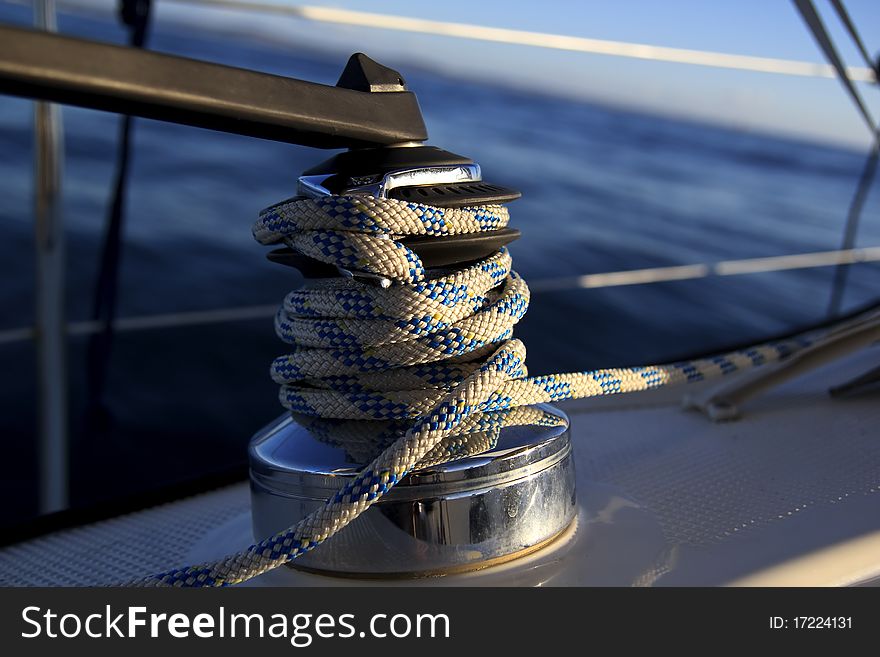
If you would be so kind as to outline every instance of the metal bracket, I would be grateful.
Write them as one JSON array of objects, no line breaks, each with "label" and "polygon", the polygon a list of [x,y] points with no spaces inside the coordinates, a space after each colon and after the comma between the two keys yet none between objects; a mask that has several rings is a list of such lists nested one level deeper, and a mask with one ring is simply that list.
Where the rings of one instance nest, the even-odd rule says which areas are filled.
[{"label": "metal bracket", "polygon": [[776,364],[758,368],[742,376],[700,392],[687,394],[682,399],[682,408],[699,410],[714,422],[735,420],[742,416],[741,407],[749,399],[767,390],[780,385],[787,381],[831,362],[843,356],[866,347],[880,339],[880,314],[874,314],[859,322],[845,327],[831,334],[820,342]]},{"label": "metal bracket", "polygon": [[416,96],[406,89],[402,75],[358,53],[352,56],[335,87],[190,59],[9,26],[0,26],[0,93],[27,97],[320,148],[342,148],[393,145],[425,141],[428,137]]}]

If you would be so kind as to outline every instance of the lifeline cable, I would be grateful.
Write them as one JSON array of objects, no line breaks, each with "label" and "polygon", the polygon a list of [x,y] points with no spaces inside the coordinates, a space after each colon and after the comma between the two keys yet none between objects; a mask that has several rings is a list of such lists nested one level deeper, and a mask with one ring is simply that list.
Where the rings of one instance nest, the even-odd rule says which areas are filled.
[{"label": "lifeline cable", "polygon": [[[279,566],[311,550],[351,522],[414,469],[486,448],[500,429],[511,424],[559,422],[555,416],[526,409],[537,403],[645,390],[681,383],[700,381],[780,360],[819,341],[821,334],[815,332],[714,357],[671,364],[529,377],[525,367],[525,346],[511,334],[527,309],[530,295],[525,281],[512,270],[510,254],[504,248],[487,258],[459,269],[425,270],[418,256],[399,239],[416,235],[442,236],[498,229],[508,224],[508,212],[503,206],[440,208],[390,199],[355,196],[332,196],[319,199],[294,198],[265,209],[254,227],[254,237],[264,245],[282,243],[319,261],[394,281],[386,288],[349,278],[321,279],[287,295],[275,319],[277,335],[293,346],[291,353],[274,360],[270,374],[280,385],[280,402],[297,415],[351,422],[366,421],[405,422],[411,427],[316,510],[292,527],[217,562],[181,568],[131,582],[135,586],[223,586],[239,583]],[[475,433],[486,440],[464,441],[458,438]]]}]

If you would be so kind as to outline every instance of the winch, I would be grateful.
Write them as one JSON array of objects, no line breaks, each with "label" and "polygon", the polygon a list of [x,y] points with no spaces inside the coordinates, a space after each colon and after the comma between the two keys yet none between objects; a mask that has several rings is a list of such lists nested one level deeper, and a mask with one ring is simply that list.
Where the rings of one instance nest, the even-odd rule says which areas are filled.
[{"label": "winch", "polygon": [[[433,464],[409,474],[372,507],[320,547],[290,562],[294,567],[336,574],[362,576],[432,575],[486,567],[530,553],[550,542],[568,526],[576,514],[575,481],[566,417],[546,404],[518,411],[554,415],[553,423],[504,427],[489,441],[484,431],[458,437],[459,450],[465,444],[466,457]],[[404,434],[406,426],[370,421],[346,421],[309,417],[290,412],[254,436],[249,449],[254,535],[258,540],[290,527],[320,506],[382,450]],[[507,203],[520,197],[519,191],[483,181],[480,166],[469,158],[414,141],[397,145],[347,150],[302,173],[297,184],[297,197],[318,199],[332,195],[396,200],[441,208],[475,207]],[[419,256],[428,279],[453,267],[461,269],[492,255],[519,236],[518,230],[505,227],[466,234],[405,237],[399,240]],[[353,268],[336,267],[285,247],[269,253],[270,260],[297,268],[309,281],[348,276],[363,285],[389,287],[395,283],[387,278]],[[401,75],[358,54],[352,57],[338,84],[376,93],[406,91]]]},{"label": "winch", "polygon": [[[384,497],[320,547],[291,562],[294,567],[334,574],[365,576],[436,575],[486,567],[527,554],[551,542],[569,525],[576,513],[575,476],[568,431],[561,427],[520,426],[503,428],[496,444],[485,452],[413,472]],[[254,536],[270,536],[296,523],[325,502],[349,478],[353,478],[384,441],[369,433],[346,445],[350,431],[323,420],[310,422],[285,415],[255,436],[249,449]],[[560,413],[544,406],[543,412]]]}]

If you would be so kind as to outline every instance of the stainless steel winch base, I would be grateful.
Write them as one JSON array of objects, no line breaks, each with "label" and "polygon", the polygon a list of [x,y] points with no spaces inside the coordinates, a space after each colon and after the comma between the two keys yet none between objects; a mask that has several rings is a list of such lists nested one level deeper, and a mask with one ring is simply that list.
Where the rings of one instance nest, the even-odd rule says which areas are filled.
[{"label": "stainless steel winch base", "polygon": [[[532,552],[553,541],[571,523],[576,514],[575,475],[568,432],[560,427],[524,427],[503,428],[497,446],[483,454],[413,473],[347,527],[317,548],[291,562],[294,567],[337,575],[370,577],[438,575],[488,567]],[[357,471],[355,467],[335,467],[320,460],[328,455],[323,445],[314,453],[314,436],[288,416],[279,420],[255,437],[251,446],[251,492],[254,535],[258,540],[287,528],[318,507],[334,489]]]}]

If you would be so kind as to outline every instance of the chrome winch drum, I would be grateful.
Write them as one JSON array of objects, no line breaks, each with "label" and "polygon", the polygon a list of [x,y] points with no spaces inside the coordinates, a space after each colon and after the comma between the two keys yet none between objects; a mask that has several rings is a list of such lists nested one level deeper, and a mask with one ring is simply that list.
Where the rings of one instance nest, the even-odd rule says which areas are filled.
[{"label": "chrome winch drum", "polygon": [[[569,434],[565,427],[516,426],[503,428],[495,445],[483,453],[413,472],[353,522],[316,549],[290,562],[293,567],[339,575],[371,577],[436,575],[483,568],[528,554],[552,542],[573,521],[576,511],[575,476]],[[288,528],[325,502],[349,478],[353,478],[368,455],[333,439],[332,424],[319,426],[284,415],[255,436],[249,449],[254,537],[261,539]],[[543,411],[562,416],[561,411],[541,405]]]}]

